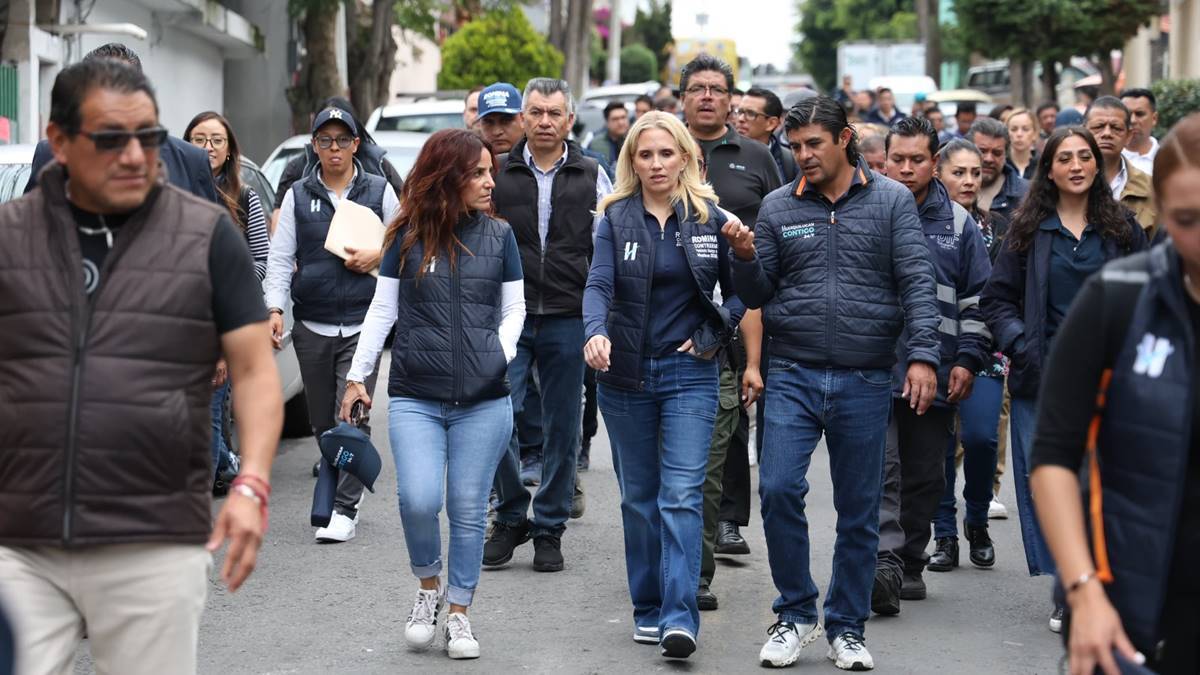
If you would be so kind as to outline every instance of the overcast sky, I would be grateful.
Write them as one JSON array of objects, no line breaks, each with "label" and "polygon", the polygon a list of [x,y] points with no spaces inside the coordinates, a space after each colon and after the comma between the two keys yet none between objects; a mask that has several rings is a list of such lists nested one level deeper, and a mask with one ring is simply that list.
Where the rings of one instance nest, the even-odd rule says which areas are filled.
[{"label": "overcast sky", "polygon": [[[784,71],[791,59],[797,19],[795,0],[673,0],[672,33],[676,38],[695,37],[731,38],[736,42],[739,55],[748,58],[753,66],[771,62]],[[700,13],[708,14],[707,25],[703,28],[697,25],[696,16]]]}]

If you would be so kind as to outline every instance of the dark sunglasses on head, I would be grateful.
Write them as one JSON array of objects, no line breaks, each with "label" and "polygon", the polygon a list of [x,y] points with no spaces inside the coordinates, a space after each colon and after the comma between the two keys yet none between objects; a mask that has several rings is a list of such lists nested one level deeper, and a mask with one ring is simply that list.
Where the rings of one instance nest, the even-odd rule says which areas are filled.
[{"label": "dark sunglasses on head", "polygon": [[157,149],[165,143],[169,133],[166,128],[159,126],[131,131],[110,130],[94,132],[79,132],[84,136],[90,139],[98,151],[116,151],[124,149],[132,139],[136,138],[143,149],[148,150]]}]

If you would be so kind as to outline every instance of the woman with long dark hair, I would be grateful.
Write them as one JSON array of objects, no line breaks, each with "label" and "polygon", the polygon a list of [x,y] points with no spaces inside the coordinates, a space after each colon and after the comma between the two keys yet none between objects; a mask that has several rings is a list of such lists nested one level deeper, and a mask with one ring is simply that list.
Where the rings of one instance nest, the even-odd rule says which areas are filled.
[{"label": "woman with long dark hair", "polygon": [[[1146,248],[1145,234],[1129,212],[1116,202],[1104,177],[1103,159],[1093,135],[1081,127],[1063,127],[1049,136],[1026,198],[1015,215],[980,303],[998,348],[1012,359],[1007,384],[1011,397],[1012,461],[1018,510],[1029,573],[1034,576],[1055,573],[1054,562],[1044,540],[1033,509],[1034,499],[1029,487],[1028,472],[1042,366],[1068,308],[1086,279],[1109,261]],[[1050,629],[1061,631],[1063,608],[1059,603],[1051,616]]]},{"label": "woman with long dark hair", "polygon": [[[363,383],[373,369],[389,331],[396,325],[389,381],[389,436],[396,467],[399,508],[412,571],[421,584],[406,623],[405,639],[411,649],[422,650],[434,644],[439,610],[450,604],[443,637],[450,658],[478,658],[479,648],[466,615],[481,572],[488,496],[500,458],[508,447],[513,421],[506,371],[515,353],[525,314],[522,268],[516,240],[508,224],[491,216],[496,161],[489,144],[468,130],[449,129],[434,133],[423,146],[402,193],[400,215],[387,228],[379,279],[347,379],[341,414],[348,421],[356,401],[371,407],[371,397]],[[439,516],[444,498],[450,525],[448,586],[440,583],[442,564]]]},{"label": "woman with long dark hair", "polygon": [[[1180,121],[1164,139],[1154,162],[1153,180],[1158,210],[1170,239],[1147,252],[1109,265],[1086,283],[1064,321],[1048,362],[1034,446],[1031,483],[1038,496],[1037,514],[1060,573],[1058,592],[1070,607],[1065,635],[1072,675],[1091,675],[1098,668],[1109,675],[1118,674],[1117,659],[1145,663],[1154,673],[1192,675],[1200,671],[1200,510],[1200,359],[1195,351],[1200,328],[1200,160],[1200,113]],[[1081,486],[1079,473],[1088,469],[1088,485]]]},{"label": "woman with long dark hair", "polygon": [[[215,186],[221,201],[243,233],[252,256],[256,275],[261,283],[265,276],[270,244],[265,218],[260,199],[256,192],[241,181],[241,156],[239,144],[229,122],[217,112],[209,111],[198,114],[187,126],[182,138],[207,152]],[[238,457],[231,452],[226,439],[226,404],[230,391],[225,360],[218,361],[213,381],[214,391],[210,408],[212,419],[212,451],[214,476],[226,483],[229,475],[238,473]]]},{"label": "woman with long dark hair", "polygon": [[[702,493],[710,442],[718,408],[719,364],[713,357],[730,338],[746,308],[733,292],[728,246],[720,231],[728,216],[716,206],[716,193],[700,178],[699,149],[684,125],[672,115],[653,111],[641,116],[627,135],[618,159],[616,187],[597,207],[604,215],[597,228],[595,251],[583,301],[586,363],[598,371],[598,405],[607,423],[620,488],[628,583],[634,611],[634,641],[661,645],[664,657],[687,658],[695,649],[700,624],[697,603],[703,526]],[[719,307],[713,300],[714,285],[720,280],[725,302]]]}]

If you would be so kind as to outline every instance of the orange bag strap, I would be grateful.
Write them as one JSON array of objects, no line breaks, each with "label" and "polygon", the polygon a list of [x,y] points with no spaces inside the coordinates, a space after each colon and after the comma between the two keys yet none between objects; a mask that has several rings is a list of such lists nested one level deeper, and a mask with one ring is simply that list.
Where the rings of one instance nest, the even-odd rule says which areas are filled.
[{"label": "orange bag strap", "polygon": [[1102,507],[1103,501],[1097,441],[1106,401],[1106,394],[1112,378],[1112,369],[1104,369],[1096,399],[1096,411],[1089,426],[1087,440],[1087,452],[1089,460],[1089,514],[1092,533],[1093,555],[1097,570],[1096,576],[1102,583],[1112,583],[1113,577],[1107,554],[1104,529]]}]

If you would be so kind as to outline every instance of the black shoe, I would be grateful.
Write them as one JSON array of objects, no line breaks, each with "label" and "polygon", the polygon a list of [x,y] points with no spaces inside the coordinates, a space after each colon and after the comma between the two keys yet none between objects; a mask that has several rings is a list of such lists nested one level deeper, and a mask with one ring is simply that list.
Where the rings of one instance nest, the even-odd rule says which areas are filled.
[{"label": "black shoe", "polygon": [[871,601],[872,611],[878,614],[888,616],[899,614],[900,610],[900,598],[901,580],[899,575],[890,568],[878,567],[876,569]]},{"label": "black shoe", "polygon": [[750,549],[747,543],[740,533],[737,524],[731,521],[719,521],[718,530],[713,553],[727,555],[750,555]]},{"label": "black shoe", "polygon": [[581,482],[577,478],[575,482],[574,491],[572,499],[570,513],[569,515],[570,519],[577,519],[581,518],[585,511],[586,505],[586,500],[583,488]]},{"label": "black shoe", "polygon": [[556,572],[564,569],[564,561],[561,551],[561,538],[551,535],[541,535],[534,539],[535,554],[533,564],[533,570],[541,572]]},{"label": "black shoe", "polygon": [[936,572],[947,572],[959,566],[959,547],[957,537],[943,537],[936,539],[936,548],[927,565],[927,569]]},{"label": "black shoe", "polygon": [[482,564],[487,567],[494,567],[506,564],[512,559],[514,548],[530,540],[530,528],[527,520],[518,526],[512,526],[495,520],[492,530],[485,544]]},{"label": "black shoe", "polygon": [[694,637],[684,629],[670,629],[664,635],[660,643],[661,647],[661,652],[664,657],[682,659],[688,658],[696,649],[696,642]]},{"label": "black shoe", "polygon": [[927,596],[927,590],[926,585],[920,573],[904,573],[899,595],[901,600],[924,600]]},{"label": "black shoe", "polygon": [[590,441],[585,441],[581,446],[577,459],[577,471],[585,472],[589,470],[590,466]]},{"label": "black shoe", "polygon": [[709,586],[701,586],[698,590],[696,596],[697,604],[699,611],[712,611],[717,610],[719,605],[717,596],[711,591]]},{"label": "black shoe", "polygon": [[995,553],[993,543],[988,532],[988,525],[976,526],[968,524],[964,521],[964,531],[970,547],[969,557],[972,564],[981,568],[992,568],[995,563]]},{"label": "black shoe", "polygon": [[319,458],[314,464],[312,468],[312,477],[316,479],[319,475],[320,463],[320,459]]}]

